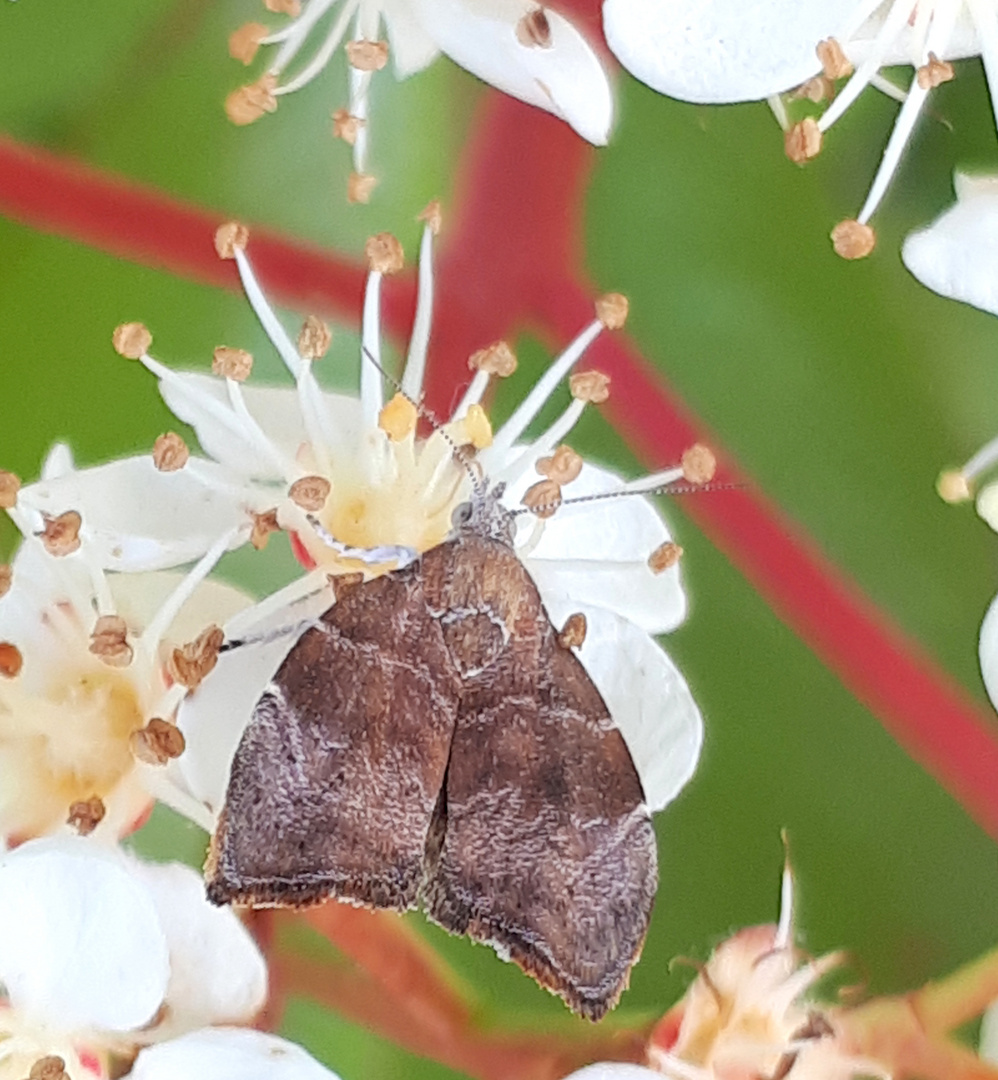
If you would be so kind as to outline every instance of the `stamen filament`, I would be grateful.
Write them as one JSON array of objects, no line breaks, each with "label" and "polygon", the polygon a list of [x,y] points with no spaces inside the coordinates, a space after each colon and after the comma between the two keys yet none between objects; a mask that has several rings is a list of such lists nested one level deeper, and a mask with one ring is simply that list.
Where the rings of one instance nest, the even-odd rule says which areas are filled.
[{"label": "stamen filament", "polygon": [[853,103],[879,69],[881,62],[889,47],[903,30],[911,7],[898,0],[892,6],[885,20],[875,38],[865,59],[859,64],[846,85],[818,120],[818,128],[822,133],[826,132]]},{"label": "stamen filament", "polygon": [[[357,132],[353,150],[354,170],[363,175],[366,171],[368,136],[368,92],[372,72],[359,70],[351,66],[349,72],[350,95],[349,100],[349,113],[360,121]],[[358,7],[355,28],[355,39],[373,41],[377,39],[380,23],[380,10],[375,4],[363,3]]]},{"label": "stamen filament", "polygon": [[902,104],[907,100],[908,94],[907,90],[899,86],[878,72],[870,79],[870,85],[879,90],[887,96],[897,101]]},{"label": "stamen filament", "polygon": [[297,474],[295,466],[276,446],[266,435],[250,412],[245,402],[240,383],[235,380],[226,378],[226,383],[229,400],[233,411],[244,426],[243,434],[248,436],[248,440],[270,460],[278,472],[288,480]]},{"label": "stamen filament", "polygon": [[559,357],[555,360],[503,426],[496,434],[491,449],[491,454],[499,458],[511,448],[540,410],[559,384],[603,329],[603,324],[597,319],[581,332]]},{"label": "stamen filament", "polygon": [[330,30],[325,40],[313,58],[300,73],[287,83],[274,89],[274,96],[292,93],[305,86],[321,72],[344,37],[347,27],[359,0],[345,0],[344,6]]},{"label": "stamen filament", "polygon": [[922,106],[928,95],[929,90],[920,88],[914,80],[893,128],[880,165],[863,206],[857,217],[859,224],[866,224],[881,200],[893,176],[912,131]]},{"label": "stamen filament", "polygon": [[[182,395],[193,400],[196,407],[208,414],[236,438],[250,442],[264,453],[275,465],[280,472],[284,474],[284,464],[277,450],[261,430],[246,408],[237,385],[231,380],[226,380],[230,385],[229,397],[231,407],[227,408],[211,396],[193,392],[185,379],[147,354],[143,354],[139,359],[146,368],[158,378],[167,383]],[[236,394],[230,388],[236,386]]]},{"label": "stamen filament", "polygon": [[256,278],[249,260],[243,251],[237,247],[234,254],[244,291],[260,323],[283,361],[293,376],[297,378],[301,362],[298,351],[271,307]]},{"label": "stamen filament", "polygon": [[773,947],[783,950],[792,944],[793,924],[793,898],[794,886],[792,873],[789,866],[785,865],[781,881],[781,896],[779,921]]},{"label": "stamen filament", "polygon": [[302,14],[285,31],[286,42],[278,52],[269,69],[272,74],[280,75],[285,67],[295,56],[311,30],[331,7],[335,0],[310,0]]},{"label": "stamen filament", "polygon": [[472,404],[479,404],[489,384],[491,375],[486,370],[477,370],[469,386],[453,414],[453,420],[463,419]]},{"label": "stamen filament", "polygon": [[586,401],[578,399],[574,399],[562,414],[538,439],[505,468],[499,471],[497,478],[511,485],[527,471],[539,457],[553,450],[575,426],[585,407]]},{"label": "stamen filament", "polygon": [[212,832],[215,826],[215,815],[199,800],[189,792],[179,786],[170,775],[170,770],[155,765],[144,767],[142,781],[145,788],[152,797],[193,822],[208,833]]},{"label": "stamen filament", "polygon": [[237,640],[245,636],[276,613],[323,591],[331,589],[325,572],[320,569],[316,569],[305,575],[296,579],[258,603],[233,616],[223,627],[227,640]]},{"label": "stamen filament", "polygon": [[431,326],[434,290],[432,268],[433,244],[433,229],[427,224],[422,233],[419,258],[417,302],[408,354],[400,385],[402,393],[418,402],[421,397]]},{"label": "stamen filament", "polygon": [[780,128],[785,132],[789,130],[790,126],[789,117],[781,94],[774,94],[769,96],[766,100]]},{"label": "stamen filament", "polygon": [[968,481],[998,462],[998,436],[987,443],[970,458],[960,471]]},{"label": "stamen filament", "polygon": [[249,529],[248,524],[233,527],[220,536],[185,576],[162,605],[141,636],[139,645],[150,660],[155,656],[161,639],[180,611],[200,583],[205,580],[239,533]]},{"label": "stamen filament", "polygon": [[362,356],[360,384],[361,416],[363,428],[370,430],[377,427],[379,415],[384,405],[381,374],[380,325],[380,289],[383,273],[373,270],[368,275],[365,292],[362,319],[362,351],[370,356],[372,363]]},{"label": "stamen filament", "polygon": [[174,715],[187,694],[187,688],[179,683],[173,683],[157,700],[154,707],[150,711],[150,715],[165,718],[170,718]]},{"label": "stamen filament", "polygon": [[329,452],[330,445],[337,441],[334,430],[312,370],[312,361],[303,357],[297,383],[299,406],[306,433],[320,473],[327,476],[331,474],[331,462]]},{"label": "stamen filament", "polygon": [[684,479],[684,473],[682,467],[673,467],[654,474],[625,483],[619,490],[623,492],[638,493],[653,490]]}]

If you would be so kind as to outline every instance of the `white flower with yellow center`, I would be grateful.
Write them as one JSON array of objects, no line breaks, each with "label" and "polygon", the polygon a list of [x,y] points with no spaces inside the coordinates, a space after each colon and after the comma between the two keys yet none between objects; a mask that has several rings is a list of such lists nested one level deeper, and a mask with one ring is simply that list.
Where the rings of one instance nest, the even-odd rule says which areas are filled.
[{"label": "white flower with yellow center", "polygon": [[[399,80],[423,69],[442,52],[476,76],[508,94],[562,118],[590,142],[601,145],[607,142],[612,118],[612,97],[606,73],[592,48],[568,20],[534,0],[304,0],[266,0],[269,10],[290,14],[290,22],[276,31],[253,21],[230,36],[230,55],[249,65],[261,46],[273,47],[265,75],[231,94],[225,105],[231,121],[245,125],[276,109],[278,98],[312,82],[344,42],[349,66],[349,106],[334,113],[334,134],[353,146],[354,171],[347,190],[351,202],[366,202],[375,181],[367,172],[370,81],[372,74],[388,65],[390,52]],[[296,64],[309,42],[318,42],[306,62]],[[382,21],[389,40],[380,39]]]},{"label": "white flower with yellow center", "polygon": [[145,863],[90,839],[61,837],[31,841],[0,857],[0,1080],[104,1080],[125,1070],[137,1080],[218,1080],[238,1076],[242,1080],[336,1080],[331,1074],[293,1044],[259,1032],[212,1026],[250,1023],[264,1003],[267,986],[265,961],[232,910],[215,908],[205,900],[200,875],[182,865]]},{"label": "white flower with yellow center", "polygon": [[[598,372],[573,372],[588,345],[606,329],[624,324],[626,299],[613,293],[597,301],[597,316],[554,362],[495,434],[481,403],[491,380],[514,370],[516,360],[506,343],[495,343],[470,358],[475,375],[450,419],[423,438],[416,428],[428,347],[433,289],[431,252],[440,215],[432,207],[422,239],[417,310],[400,392],[385,401],[381,363],[379,298],[382,276],[402,268],[399,242],[385,233],[368,241],[369,275],[364,306],[360,396],[321,391],[312,370],[330,345],[329,329],[311,315],[294,342],[266,301],[246,255],[247,231],[234,223],[221,227],[215,239],[220,255],[236,261],[248,298],[295,383],[294,388],[255,387],[249,380],[253,358],[242,350],[220,346],[215,352],[214,376],[172,370],[150,356],[151,334],[138,323],[116,330],[115,347],[156,374],[165,400],[178,417],[191,424],[212,462],[187,455],[175,478],[190,469],[214,529],[200,525],[197,504],[181,511],[191,533],[205,539],[220,525],[230,524],[216,546],[248,539],[261,548],[273,531],[287,531],[302,562],[316,569],[223,626],[229,640],[255,640],[258,646],[233,649],[220,658],[218,673],[186,701],[178,721],[189,748],[176,764],[209,813],[218,813],[226,785],[218,760],[230,761],[254,703],[304,624],[333,602],[327,574],[362,573],[366,578],[401,567],[452,535],[455,511],[470,495],[477,478],[506,485],[505,501],[516,513],[515,548],[535,581],[555,626],[581,613],[589,627],[578,653],[624,735],[644,783],[648,806],[658,810],[675,796],[694,771],[702,739],[702,720],[684,679],[651,635],[672,631],[685,617],[686,603],[677,565],[681,553],[652,504],[639,496],[611,499],[604,496],[705,482],[713,474],[713,457],[705,447],[691,447],[678,467],[632,483],[587,463],[562,443],[588,403],[606,399],[609,380]],[[110,549],[136,550],[136,530],[159,559],[170,544],[156,545],[123,501],[102,520]],[[573,397],[564,412],[531,443],[522,438],[545,403],[567,380]],[[62,505],[58,483],[47,491],[48,506]],[[137,467],[127,461],[114,463],[121,472]],[[191,558],[190,543],[176,546]]]},{"label": "white flower with yellow center", "polygon": [[[41,482],[21,490],[11,473],[0,473],[0,501],[25,535],[11,567],[0,567],[0,846],[66,828],[115,838],[137,826],[156,797],[209,826],[202,807],[185,792],[173,760],[184,751],[184,739],[173,722],[180,701],[214,659],[204,627],[223,621],[250,602],[241,592],[203,579],[229,544],[233,526],[214,542],[189,574],[163,573],[107,574],[100,564],[101,543],[89,534],[90,504],[79,489],[87,488],[91,499],[113,471],[94,470],[81,482],[66,448],[59,446],[49,456]],[[53,484],[73,504],[51,517],[37,509]]]},{"label": "white flower with yellow center", "polygon": [[[950,61],[981,55],[994,104],[998,99],[998,6],[994,0],[781,0],[749,5],[731,0],[604,0],[604,21],[609,45],[628,69],[658,91],[678,98],[708,103],[769,99],[787,129],[786,148],[792,159],[800,163],[818,154],[824,135],[870,84],[903,102],[881,162],[858,217],[839,223],[831,234],[837,253],[848,259],[869,255],[876,241],[869,222],[887,190],[931,90],[955,75]],[[808,119],[790,128],[779,95],[813,80],[803,91],[833,100],[818,119]],[[880,76],[882,66],[909,64],[916,70],[907,92]],[[834,95],[834,82],[848,76],[848,82]]]}]

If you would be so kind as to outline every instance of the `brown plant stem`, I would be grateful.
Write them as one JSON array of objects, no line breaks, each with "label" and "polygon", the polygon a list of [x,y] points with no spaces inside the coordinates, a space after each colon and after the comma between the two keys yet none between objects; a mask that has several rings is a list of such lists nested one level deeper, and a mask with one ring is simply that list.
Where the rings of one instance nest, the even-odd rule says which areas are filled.
[{"label": "brown plant stem", "polygon": [[269,958],[272,982],[284,1002],[291,995],[304,995],[410,1051],[481,1080],[557,1080],[585,1064],[598,1060],[643,1061],[649,1025],[637,1029],[592,1028],[544,1034],[489,1030],[478,1020],[472,993],[412,927],[392,913],[367,911],[332,902],[300,913],[274,912],[275,921],[290,930],[296,921],[306,923],[330,941],[352,962],[342,963],[314,960],[283,946],[272,948]]}]

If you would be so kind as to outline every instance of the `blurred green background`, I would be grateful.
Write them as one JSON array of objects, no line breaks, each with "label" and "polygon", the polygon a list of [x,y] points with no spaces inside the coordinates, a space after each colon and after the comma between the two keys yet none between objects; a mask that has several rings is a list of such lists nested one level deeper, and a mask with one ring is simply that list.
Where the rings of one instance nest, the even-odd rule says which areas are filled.
[{"label": "blurred green background", "polygon": [[[785,161],[779,129],[763,104],[709,109],[670,102],[620,74],[617,134],[597,159],[583,223],[587,273],[598,286],[630,296],[632,338],[747,471],[871,597],[983,703],[975,652],[978,624],[998,585],[998,538],[967,508],[947,508],[933,493],[939,467],[960,462],[998,430],[998,320],[930,293],[908,276],[898,257],[901,238],[951,203],[951,169],[996,166],[994,123],[980,66],[973,60],[935,94],[877,221],[880,246],[865,263],[846,264],[832,255],[826,233],[861,204],[897,107],[869,91],[832,132],[820,157],[803,171]],[[884,731],[684,516],[681,502],[665,508],[683,547],[692,616],[666,643],[696,693],[708,729],[695,781],[658,820],[662,882],[648,944],[617,1017],[660,1013],[678,997],[691,974],[667,964],[677,954],[701,958],[733,928],[776,918],[782,828],[788,828],[799,882],[799,928],[807,949],[850,948],[876,992],[901,990],[946,971],[998,942],[998,862],[995,845]],[[349,151],[329,136],[329,112],[344,103],[346,75],[341,61],[251,129],[231,128],[220,103],[247,75],[225,52],[228,32],[259,14],[253,1],[4,0],[0,13],[0,130],[199,204],[356,257],[370,233],[391,229],[415,255],[417,212],[434,196],[450,208],[455,163],[484,89],[445,59],[402,85],[386,73],[373,83],[372,167],[383,181],[368,207],[349,207],[343,198]],[[109,334],[119,322],[140,318],[154,331],[154,355],[177,366],[207,366],[216,343],[246,346],[276,378],[279,368],[242,299],[0,220],[0,465],[30,479],[53,439],[67,439],[83,465],[148,448],[160,431],[177,426],[159,401],[151,376],[112,353]],[[453,1076],[305,1002],[293,1003],[284,1029],[348,1079]],[[490,1023],[568,1026],[563,1006],[487,950],[446,935],[411,918],[479,993]],[[159,811],[139,843],[157,857],[200,858],[201,834]],[[224,566],[230,576],[261,591],[294,571],[289,555],[276,549],[266,561],[240,553]],[[637,467],[620,435],[593,417],[575,442],[578,449],[632,473]],[[330,379],[351,386],[357,377],[356,338],[340,333]],[[506,401],[518,397],[548,356],[527,339]],[[10,553],[15,534],[3,521],[0,554]]]}]

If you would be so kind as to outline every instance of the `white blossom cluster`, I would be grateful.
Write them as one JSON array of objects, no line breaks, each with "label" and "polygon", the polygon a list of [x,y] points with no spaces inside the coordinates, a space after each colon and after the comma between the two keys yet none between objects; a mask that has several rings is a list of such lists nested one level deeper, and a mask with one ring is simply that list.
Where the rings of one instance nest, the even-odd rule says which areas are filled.
[{"label": "white blossom cluster", "polygon": [[[554,625],[582,613],[587,629],[578,653],[630,747],[651,809],[664,808],[694,772],[702,740],[702,719],[686,683],[654,637],[675,628],[687,614],[676,545],[644,491],[708,480],[714,468],[709,450],[694,446],[678,467],[631,483],[583,460],[563,442],[584,410],[610,393],[605,375],[577,369],[588,345],[627,316],[625,298],[612,293],[596,302],[596,315],[494,432],[482,403],[489,384],[517,365],[510,346],[498,341],[474,354],[471,383],[447,421],[419,434],[419,405],[429,346],[435,208],[430,208],[421,248],[419,302],[400,392],[386,395],[381,363],[379,299],[382,278],[402,267],[402,248],[386,233],[370,240],[359,395],[322,391],[313,371],[330,343],[328,327],[312,316],[294,341],[260,289],[248,257],[246,230],[231,222],[215,238],[221,256],[235,260],[248,298],[289,374],[287,387],[256,386],[249,354],[229,346],[216,348],[213,375],[173,370],[150,356],[151,336],[142,324],[123,324],[114,334],[115,349],[151,371],[169,408],[196,431],[202,456],[168,432],[149,453],[78,469],[67,446],[55,446],[34,484],[0,472],[0,501],[23,536],[0,582],[0,925],[0,1080],[91,1080],[129,1063],[137,1079],[331,1076],[298,1047],[247,1028],[265,1001],[266,963],[234,913],[209,907],[198,875],[183,866],[144,863],[119,847],[159,800],[210,832],[222,806],[232,757],[258,697],[304,627],[335,601],[331,577],[388,573],[448,538],[456,510],[477,486],[502,484],[516,523],[514,547],[537,584]],[[274,533],[289,539],[305,570],[283,590],[256,601],[216,577],[224,553],[247,544],[262,550]],[[542,407],[566,381],[572,394],[563,412],[541,434],[525,437]]]}]

